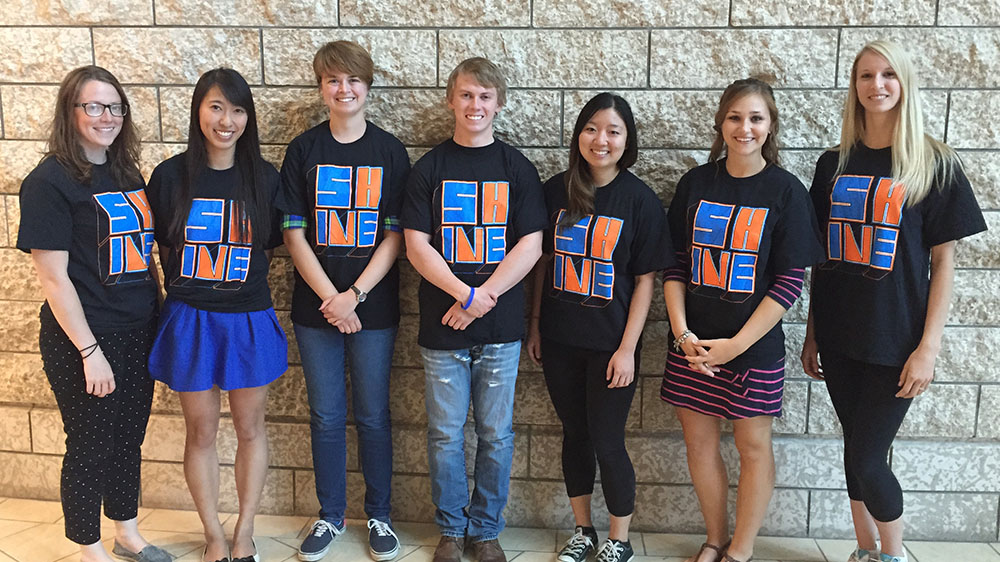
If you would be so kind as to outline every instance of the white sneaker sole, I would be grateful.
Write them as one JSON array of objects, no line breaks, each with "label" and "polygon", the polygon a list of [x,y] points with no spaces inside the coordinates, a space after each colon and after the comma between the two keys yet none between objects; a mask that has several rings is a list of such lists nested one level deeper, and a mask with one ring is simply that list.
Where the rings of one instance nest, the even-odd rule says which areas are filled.
[{"label": "white sneaker sole", "polygon": [[398,555],[399,551],[399,546],[397,542],[397,546],[391,551],[382,553],[377,553],[371,549],[369,550],[371,558],[376,561],[383,562],[395,559]]}]

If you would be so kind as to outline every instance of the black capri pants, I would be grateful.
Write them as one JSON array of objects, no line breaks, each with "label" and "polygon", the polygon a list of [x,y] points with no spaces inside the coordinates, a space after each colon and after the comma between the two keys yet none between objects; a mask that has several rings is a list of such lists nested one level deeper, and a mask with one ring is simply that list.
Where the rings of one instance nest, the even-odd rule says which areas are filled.
[{"label": "black capri pants", "polygon": [[897,520],[903,514],[903,499],[901,487],[888,464],[889,451],[912,400],[894,397],[899,390],[898,384],[902,367],[877,365],[849,358],[837,353],[821,352],[825,382],[838,417],[843,428],[844,440],[844,462],[849,499],[862,502],[877,521],[886,522]]},{"label": "black capri pants", "polygon": [[66,436],[66,453],[63,460],[60,490],[67,538],[79,544],[92,544],[100,540],[100,509],[103,501],[105,515],[112,520],[123,521],[136,518],[140,488],[140,448],[143,441],[150,412],[154,384],[148,373],[147,360],[155,332],[153,322],[145,327],[95,335],[114,373],[116,389],[102,399],[87,393],[81,355],[54,318],[42,313],[39,343],[44,369],[60,410]]},{"label": "black capri pants", "polygon": [[[596,464],[600,465],[603,491],[610,515],[620,517],[631,515],[634,510],[636,484],[634,469],[625,446],[625,426],[637,383],[638,376],[626,387],[610,389],[606,377],[607,367],[614,352],[598,351],[566,345],[543,337],[541,344],[543,370],[550,397],[563,426],[562,463],[564,478],[569,498],[592,494],[596,475]],[[638,345],[635,354],[635,373],[639,371],[639,350]]]}]

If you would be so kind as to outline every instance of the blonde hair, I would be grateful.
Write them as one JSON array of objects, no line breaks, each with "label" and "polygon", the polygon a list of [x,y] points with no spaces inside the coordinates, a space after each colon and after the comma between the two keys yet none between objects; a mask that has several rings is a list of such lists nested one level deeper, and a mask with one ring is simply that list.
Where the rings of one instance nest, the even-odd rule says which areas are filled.
[{"label": "blonde hair", "polygon": [[914,68],[906,51],[895,43],[880,40],[867,43],[859,52],[852,65],[847,99],[844,108],[841,139],[838,149],[839,156],[837,174],[843,173],[855,145],[863,138],[865,131],[865,111],[858,98],[856,82],[858,65],[861,56],[868,51],[884,57],[895,73],[900,86],[900,99],[896,107],[897,116],[892,135],[892,176],[895,182],[904,186],[906,191],[906,206],[912,206],[925,198],[936,183],[940,186],[952,180],[961,163],[953,149],[924,133],[921,96]]},{"label": "blonde hair", "polygon": [[460,74],[465,74],[474,78],[477,83],[486,88],[496,88],[498,107],[504,107],[506,100],[506,79],[502,70],[494,63],[484,57],[471,57],[460,62],[451,73],[448,80],[446,90],[446,99],[451,100],[456,81]]},{"label": "blonde hair", "polygon": [[369,88],[373,85],[374,73],[374,64],[368,51],[360,45],[352,41],[341,40],[327,43],[316,52],[313,62],[313,68],[317,84],[321,85],[324,76],[337,72],[341,72],[357,77],[366,82]]}]

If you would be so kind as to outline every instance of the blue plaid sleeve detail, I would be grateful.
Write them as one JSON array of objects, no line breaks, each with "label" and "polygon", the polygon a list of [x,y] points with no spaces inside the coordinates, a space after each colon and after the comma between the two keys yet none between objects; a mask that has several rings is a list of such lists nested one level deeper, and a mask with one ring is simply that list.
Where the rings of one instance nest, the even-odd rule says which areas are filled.
[{"label": "blue plaid sleeve detail", "polygon": [[282,225],[281,223],[282,230],[305,228],[308,226],[308,222],[306,218],[302,216],[296,215],[284,214],[282,220]]}]

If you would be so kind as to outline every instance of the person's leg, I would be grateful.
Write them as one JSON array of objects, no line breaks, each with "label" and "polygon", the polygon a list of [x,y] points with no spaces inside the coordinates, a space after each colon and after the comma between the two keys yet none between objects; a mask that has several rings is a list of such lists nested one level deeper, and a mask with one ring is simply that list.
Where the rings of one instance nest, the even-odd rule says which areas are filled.
[{"label": "person's leg", "polygon": [[735,528],[731,544],[728,550],[733,557],[739,560],[747,560],[752,556],[755,540],[762,524],[773,492],[775,476],[775,468],[771,438],[773,416],[757,416],[733,421],[735,443],[740,455],[740,475],[738,484]]},{"label": "person's leg", "polygon": [[[727,507],[728,477],[720,449],[721,430],[719,418],[680,407],[674,408],[682,427],[686,448],[689,471],[706,527],[706,543],[720,548],[728,541],[729,533]],[[691,559],[691,562],[706,562],[715,560],[717,552],[705,548],[698,557]]]},{"label": "person's leg", "polygon": [[209,390],[194,392],[178,392],[185,421],[186,432],[184,456],[184,470],[185,478],[203,526],[206,543],[205,557],[209,560],[216,560],[229,556],[229,551],[224,530],[219,520],[218,512],[219,490],[219,463],[216,445],[220,414],[220,392],[216,386]]},{"label": "person's leg", "polygon": [[428,420],[428,459],[431,482],[432,500],[436,506],[435,520],[443,536],[464,539],[468,526],[468,515],[466,511],[469,504],[468,485],[465,460],[463,428],[468,416],[471,387],[471,357],[468,349],[452,350],[433,350],[420,347],[425,370],[425,402]]},{"label": "person's leg", "polygon": [[548,339],[542,339],[543,374],[552,404],[562,424],[563,434],[561,458],[564,480],[577,527],[592,527],[591,510],[591,501],[596,473],[596,459],[587,426],[587,391],[585,382],[585,363],[575,347],[563,345]]},{"label": "person's leg", "polygon": [[346,336],[346,347],[350,368],[354,418],[357,425],[359,457],[362,472],[366,482],[365,511],[369,518],[389,523],[391,506],[392,442],[389,401],[390,397],[390,372],[397,327],[378,330],[365,330]]},{"label": "person's leg", "polygon": [[254,519],[258,510],[268,468],[268,444],[265,423],[265,417],[268,385],[258,387],[235,389],[229,392],[229,402],[238,445],[234,466],[239,507],[238,518],[234,529],[232,555],[237,558],[256,554],[256,548],[252,541],[254,528]]},{"label": "person's leg", "polygon": [[471,365],[472,377],[471,381],[473,409],[477,439],[474,480],[475,485],[469,510],[469,535],[476,542],[492,541],[497,538],[504,527],[503,511],[507,503],[513,454],[514,431],[512,425],[513,406],[521,343],[517,342],[477,346]]},{"label": "person's leg", "polygon": [[336,329],[317,328],[294,324],[294,329],[300,352],[310,410],[310,424],[311,444],[317,496],[320,506],[319,518],[337,526],[343,525],[346,506],[346,420],[347,402],[345,386],[345,336]]},{"label": "person's leg", "polygon": [[[625,446],[625,427],[637,384],[635,378],[628,387],[608,389],[607,370],[613,352],[585,352],[586,362],[585,380],[587,425],[601,473],[603,490],[610,517],[609,538],[620,542],[628,542],[628,530],[635,503],[635,472]],[[634,366],[638,371],[639,364],[637,351]]]}]

